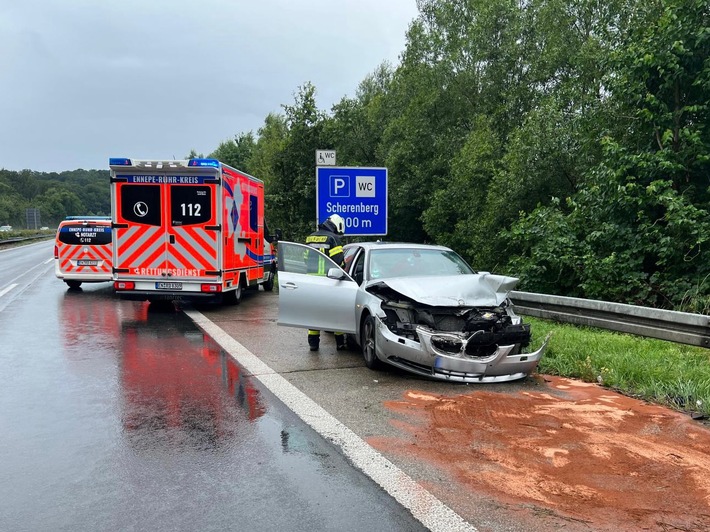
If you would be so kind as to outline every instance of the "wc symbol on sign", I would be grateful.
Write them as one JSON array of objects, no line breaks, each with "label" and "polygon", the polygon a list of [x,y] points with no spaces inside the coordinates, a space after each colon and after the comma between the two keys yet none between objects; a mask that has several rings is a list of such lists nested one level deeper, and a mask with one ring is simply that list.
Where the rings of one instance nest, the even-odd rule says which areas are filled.
[{"label": "wc symbol on sign", "polygon": [[320,150],[316,150],[316,166],[334,166],[336,159],[336,151]]}]

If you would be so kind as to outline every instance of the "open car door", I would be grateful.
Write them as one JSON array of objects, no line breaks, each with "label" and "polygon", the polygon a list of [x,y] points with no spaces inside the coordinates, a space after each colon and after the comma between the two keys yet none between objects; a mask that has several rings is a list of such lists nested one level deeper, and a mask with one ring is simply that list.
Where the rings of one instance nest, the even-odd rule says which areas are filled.
[{"label": "open car door", "polygon": [[278,241],[278,251],[279,325],[355,334],[356,330],[355,303],[359,286],[350,276],[328,257],[312,247],[303,244]]}]

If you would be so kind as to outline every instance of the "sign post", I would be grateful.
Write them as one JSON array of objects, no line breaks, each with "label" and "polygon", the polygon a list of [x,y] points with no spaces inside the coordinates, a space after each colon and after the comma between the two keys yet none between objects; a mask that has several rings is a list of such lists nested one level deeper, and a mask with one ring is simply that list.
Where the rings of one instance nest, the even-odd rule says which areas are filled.
[{"label": "sign post", "polygon": [[345,218],[345,236],[371,236],[387,234],[387,217],[388,193],[387,168],[317,166],[316,170],[317,216],[319,225],[332,214],[337,214]]}]

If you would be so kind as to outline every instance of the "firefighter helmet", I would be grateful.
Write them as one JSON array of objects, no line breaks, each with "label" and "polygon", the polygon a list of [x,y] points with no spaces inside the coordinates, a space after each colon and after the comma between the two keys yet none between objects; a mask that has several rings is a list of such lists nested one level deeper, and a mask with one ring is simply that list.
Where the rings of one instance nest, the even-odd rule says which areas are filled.
[{"label": "firefighter helmet", "polygon": [[333,231],[339,235],[343,235],[345,230],[345,221],[340,215],[336,214],[332,214],[326,221]]}]

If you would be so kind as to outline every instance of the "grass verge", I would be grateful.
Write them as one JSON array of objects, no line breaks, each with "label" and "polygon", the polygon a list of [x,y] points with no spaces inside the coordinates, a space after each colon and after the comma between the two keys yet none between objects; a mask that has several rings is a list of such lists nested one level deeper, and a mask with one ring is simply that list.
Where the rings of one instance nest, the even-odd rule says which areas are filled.
[{"label": "grass verge", "polygon": [[525,321],[531,324],[533,335],[532,345],[539,345],[548,333],[552,332],[548,348],[538,367],[540,373],[580,379],[586,382],[595,382],[626,395],[663,405],[678,410],[710,417],[710,350],[703,348],[598,329],[566,324],[525,316]]}]

